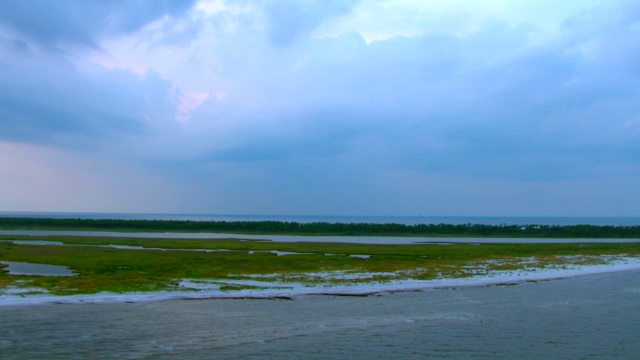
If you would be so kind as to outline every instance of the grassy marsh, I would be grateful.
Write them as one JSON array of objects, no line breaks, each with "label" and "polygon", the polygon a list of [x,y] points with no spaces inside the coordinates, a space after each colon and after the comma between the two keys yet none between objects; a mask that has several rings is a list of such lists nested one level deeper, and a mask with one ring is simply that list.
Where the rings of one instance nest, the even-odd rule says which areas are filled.
[{"label": "grassy marsh", "polygon": [[[249,279],[253,276],[262,280],[295,281],[301,280],[311,283],[328,283],[378,281],[409,278],[418,279],[430,279],[468,276],[492,270],[506,270],[567,264],[589,264],[602,262],[602,255],[640,256],[640,243],[489,244],[450,244],[445,246],[436,244],[384,245],[341,243],[284,243],[240,240],[236,239],[166,239],[53,236],[46,237],[46,241],[59,241],[66,245],[40,245],[14,244],[9,240],[37,240],[27,236],[3,236],[0,245],[0,260],[15,261],[67,266],[77,272],[79,276],[69,277],[37,276],[19,276],[0,271],[0,295],[6,288],[41,288],[51,293],[61,295],[107,291],[122,293],[174,289],[179,279],[224,280]],[[321,273],[369,273],[370,277],[325,277],[312,275]],[[143,247],[148,250],[99,247],[112,244]],[[278,256],[268,252],[274,250],[304,254]],[[368,259],[348,256],[356,254],[371,255]],[[244,286],[227,285],[226,289],[232,291]],[[205,250],[228,250],[207,252]]]}]

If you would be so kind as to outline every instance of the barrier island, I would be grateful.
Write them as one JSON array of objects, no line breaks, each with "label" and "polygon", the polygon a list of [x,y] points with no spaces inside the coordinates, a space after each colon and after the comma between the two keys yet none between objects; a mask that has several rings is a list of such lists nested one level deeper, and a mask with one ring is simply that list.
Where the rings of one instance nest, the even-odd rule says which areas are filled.
[{"label": "barrier island", "polygon": [[[60,302],[84,296],[83,301],[96,301],[109,294],[110,298],[131,299],[130,294],[147,294],[153,298],[250,297],[289,297],[299,294],[337,294],[363,295],[384,291],[422,289],[427,287],[519,282],[583,274],[597,268],[599,272],[615,269],[640,268],[640,242],[530,243],[424,243],[393,245],[342,243],[253,241],[240,238],[218,239],[167,239],[159,238],[98,237],[74,236],[0,236],[0,305],[27,303],[35,299]],[[9,272],[8,262],[14,263],[58,265],[72,271],[76,276],[17,274]]]},{"label": "barrier island", "polygon": [[204,221],[150,220],[92,219],[73,219],[0,217],[0,229],[61,230],[82,230],[136,232],[201,232],[247,234],[364,236],[406,236],[429,237],[497,237],[520,238],[607,238],[640,239],[640,226],[557,225],[542,225],[532,224],[512,225],[460,224],[423,224],[409,225],[393,223],[338,223],[316,222],[305,223],[277,221]]}]

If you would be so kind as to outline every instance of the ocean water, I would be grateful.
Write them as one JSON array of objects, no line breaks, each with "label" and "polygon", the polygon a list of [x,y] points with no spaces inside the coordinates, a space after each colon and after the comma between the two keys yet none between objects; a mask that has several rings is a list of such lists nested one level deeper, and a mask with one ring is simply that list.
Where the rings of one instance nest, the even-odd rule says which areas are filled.
[{"label": "ocean water", "polygon": [[[335,242],[369,244],[396,244],[437,243],[568,243],[594,243],[611,242],[615,243],[638,242],[640,239],[596,238],[592,239],[576,238],[487,238],[465,237],[412,237],[390,236],[326,236],[282,235],[229,234],[221,233],[189,233],[173,232],[169,233],[147,232],[125,232],[91,231],[37,230],[0,230],[0,235],[31,236],[35,237],[58,236],[122,237],[143,238],[204,239],[221,239],[234,238],[280,242]],[[42,244],[51,245],[52,242],[44,240],[36,240],[35,244]],[[12,241],[16,243],[22,243],[18,240]]]},{"label": "ocean water", "polygon": [[459,224],[516,225],[532,224],[545,225],[577,225],[581,224],[631,226],[640,225],[640,217],[474,217],[452,216],[324,216],[302,215],[239,215],[217,214],[154,214],[132,213],[105,213],[41,212],[0,212],[0,217],[31,217],[54,218],[105,219],[167,220],[214,221],[284,221],[304,223],[313,222],[346,223],[394,223],[410,225],[421,224]]},{"label": "ocean water", "polygon": [[427,291],[395,293],[366,297],[304,296],[291,300],[182,300],[141,303],[10,306],[0,307],[0,359],[351,359],[438,359],[599,359],[610,358],[635,359],[640,352],[640,270],[547,281],[522,283],[518,285],[436,289]]}]

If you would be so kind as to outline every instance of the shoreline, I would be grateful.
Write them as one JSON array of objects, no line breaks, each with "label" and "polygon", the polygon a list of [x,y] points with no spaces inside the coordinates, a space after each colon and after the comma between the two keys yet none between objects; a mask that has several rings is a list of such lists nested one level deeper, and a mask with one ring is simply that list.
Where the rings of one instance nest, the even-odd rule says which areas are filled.
[{"label": "shoreline", "polygon": [[[491,271],[485,274],[462,278],[447,278],[431,280],[417,280],[413,279],[329,285],[325,284],[317,285],[301,282],[271,282],[248,280],[193,280],[185,279],[179,280],[179,289],[154,292],[116,293],[104,293],[61,296],[41,294],[31,295],[11,292],[0,295],[0,306],[27,306],[51,304],[90,304],[147,302],[174,300],[237,299],[293,299],[300,296],[320,295],[329,296],[367,296],[385,293],[467,287],[501,285],[514,285],[529,282],[556,280],[573,277],[615,272],[640,270],[640,258],[630,257],[616,257],[607,259],[607,264],[589,265],[564,265],[539,268],[534,267],[515,270],[501,270]],[[242,288],[236,290],[224,290],[223,286],[237,286]]]},{"label": "shoreline", "polygon": [[111,237],[116,238],[121,237],[159,239],[194,239],[203,240],[226,239],[237,239],[257,241],[286,242],[284,243],[299,242],[349,243],[360,244],[376,244],[380,245],[389,244],[418,244],[441,243],[492,243],[499,244],[538,243],[542,244],[563,243],[633,243],[640,242],[640,238],[550,238],[506,237],[449,237],[435,236],[431,237],[419,236],[375,236],[361,235],[355,236],[333,235],[286,235],[268,234],[262,235],[234,233],[210,233],[204,232],[200,233],[178,232],[129,232],[107,231],[57,230],[0,230],[0,236],[22,236],[39,237],[62,236]]}]

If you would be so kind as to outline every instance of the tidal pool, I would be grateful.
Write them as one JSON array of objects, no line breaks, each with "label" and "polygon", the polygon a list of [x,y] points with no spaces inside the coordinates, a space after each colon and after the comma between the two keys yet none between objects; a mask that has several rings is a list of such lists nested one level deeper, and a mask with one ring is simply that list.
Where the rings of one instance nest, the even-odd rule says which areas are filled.
[{"label": "tidal pool", "polygon": [[[68,244],[58,241],[32,240],[0,240],[0,242],[8,242],[19,245],[53,246],[81,246],[94,247],[111,248],[123,250],[144,250],[167,251],[181,251],[204,252],[243,252],[242,250],[220,249],[183,249],[161,248],[113,244],[103,245],[72,244]],[[289,251],[269,250],[260,250],[256,251],[248,251],[248,254],[263,253],[270,253],[277,256],[292,255],[309,255],[314,253],[293,252]],[[353,257],[369,258],[369,255],[350,255]]]},{"label": "tidal pool", "polygon": [[8,266],[1,270],[7,271],[11,275],[19,275],[42,276],[75,276],[78,274],[67,267],[47,264],[40,264],[24,262],[0,261],[0,263]]}]

